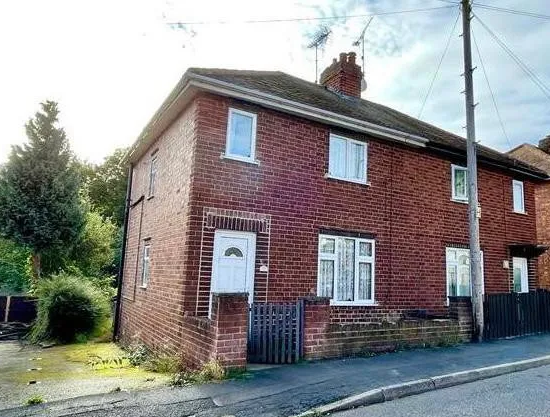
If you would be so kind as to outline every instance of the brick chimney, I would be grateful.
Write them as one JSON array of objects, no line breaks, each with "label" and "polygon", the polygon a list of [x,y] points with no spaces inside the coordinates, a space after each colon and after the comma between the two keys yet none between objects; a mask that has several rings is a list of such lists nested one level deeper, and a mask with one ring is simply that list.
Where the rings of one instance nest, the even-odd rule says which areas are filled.
[{"label": "brick chimney", "polygon": [[320,84],[334,91],[350,96],[360,98],[361,94],[361,86],[362,74],[361,67],[356,64],[356,55],[353,51],[348,53],[340,53],[339,60],[333,59],[333,63],[321,73],[320,80]]},{"label": "brick chimney", "polygon": [[539,141],[538,147],[545,152],[550,154],[550,134],[544,138]]}]

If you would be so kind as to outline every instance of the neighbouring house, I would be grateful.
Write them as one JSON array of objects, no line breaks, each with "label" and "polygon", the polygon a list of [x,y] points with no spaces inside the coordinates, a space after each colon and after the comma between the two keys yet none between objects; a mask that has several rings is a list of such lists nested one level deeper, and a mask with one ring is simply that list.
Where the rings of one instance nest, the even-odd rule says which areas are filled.
[{"label": "neighbouring house", "polygon": [[[550,245],[550,182],[538,182],[535,187],[535,206],[537,230],[537,239],[540,245]],[[550,134],[543,139],[539,141],[538,147],[534,145],[526,143],[519,146],[509,151],[509,155],[519,160],[529,164],[550,175]],[[542,288],[550,289],[550,254],[546,252],[538,256],[538,286]]]},{"label": "neighbouring house", "polygon": [[[155,349],[181,354],[195,366],[215,357],[228,366],[243,366],[251,353],[282,348],[282,361],[287,353],[308,359],[348,355],[400,345],[444,342],[446,337],[469,337],[471,321],[466,172],[465,139],[382,105],[361,98],[362,69],[355,63],[355,53],[341,54],[321,75],[319,85],[280,72],[189,68],[141,134],[127,157],[132,169],[117,334],[126,343],[137,341]],[[478,146],[481,244],[485,293],[528,291],[538,286],[535,266],[537,253],[535,186],[547,178],[547,173],[482,145]],[[512,265],[520,265],[519,275],[513,274]]]}]

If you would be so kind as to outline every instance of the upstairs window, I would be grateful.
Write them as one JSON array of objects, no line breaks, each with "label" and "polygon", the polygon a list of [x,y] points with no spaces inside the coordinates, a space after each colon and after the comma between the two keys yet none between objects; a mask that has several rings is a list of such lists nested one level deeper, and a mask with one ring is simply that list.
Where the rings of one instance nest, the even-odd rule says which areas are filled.
[{"label": "upstairs window", "polygon": [[255,153],[256,131],[257,115],[255,114],[236,109],[230,108],[229,111],[227,132],[225,157],[248,162],[255,162]]},{"label": "upstairs window", "polygon": [[318,272],[318,295],[331,298],[331,305],[366,305],[374,303],[374,289],[375,241],[371,239],[365,239],[328,235],[320,235],[319,239]]},{"label": "upstairs window", "polygon": [[512,180],[513,194],[513,208],[514,212],[519,213],[525,213],[524,200],[524,186],[522,181]]},{"label": "upstairs window", "polygon": [[335,135],[330,135],[329,152],[329,168],[328,177],[366,184],[367,180],[367,147],[365,143]]},{"label": "upstairs window", "polygon": [[451,165],[452,173],[452,199],[456,201],[467,202],[468,200],[468,195],[467,172],[467,168],[455,165]]},{"label": "upstairs window", "polygon": [[150,165],[149,186],[148,196],[150,197],[154,196],[155,190],[156,181],[158,169],[158,158],[156,154],[154,154],[151,158]]},{"label": "upstairs window", "polygon": [[144,245],[143,252],[142,264],[141,279],[141,287],[146,288],[148,284],[150,276],[150,250],[151,246],[149,242]]}]

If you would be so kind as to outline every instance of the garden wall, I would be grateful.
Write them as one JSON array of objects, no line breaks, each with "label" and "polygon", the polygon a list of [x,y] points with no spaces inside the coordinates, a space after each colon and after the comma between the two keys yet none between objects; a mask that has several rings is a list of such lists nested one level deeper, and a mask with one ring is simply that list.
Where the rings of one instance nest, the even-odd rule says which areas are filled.
[{"label": "garden wall", "polygon": [[400,319],[394,322],[388,321],[367,323],[338,323],[331,322],[331,309],[328,298],[314,297],[309,297],[304,300],[304,358],[310,360],[369,354],[374,352],[393,351],[401,348],[421,346],[442,346],[466,341],[471,338],[471,304],[468,310],[468,299],[451,300],[449,318],[437,319]]}]

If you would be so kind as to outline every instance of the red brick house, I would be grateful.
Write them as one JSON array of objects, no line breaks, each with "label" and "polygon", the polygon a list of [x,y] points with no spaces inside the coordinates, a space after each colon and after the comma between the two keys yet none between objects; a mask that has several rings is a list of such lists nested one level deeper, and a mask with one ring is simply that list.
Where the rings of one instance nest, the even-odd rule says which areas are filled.
[{"label": "red brick house", "polygon": [[[538,182],[535,187],[535,206],[537,230],[537,239],[540,245],[550,245],[550,182]],[[512,157],[529,164],[550,175],[550,135],[539,141],[538,147],[534,145],[525,143],[515,148],[508,152]],[[538,286],[542,288],[550,289],[550,254],[546,252],[538,256]]]},{"label": "red brick house", "polygon": [[[132,170],[117,334],[126,342],[136,339],[153,348],[182,353],[189,362],[198,363],[217,357],[229,366],[242,366],[246,360],[248,303],[292,302],[306,296],[302,344],[306,358],[335,356],[382,348],[396,335],[413,344],[457,329],[454,322],[432,321],[430,325],[406,323],[401,319],[414,310],[441,316],[448,314],[450,298],[470,296],[465,139],[376,103],[361,99],[361,70],[353,53],[343,54],[322,73],[320,86],[278,71],[250,71],[190,68],[142,132],[128,158]],[[522,264],[519,290],[524,291],[537,287],[532,248],[537,244],[534,185],[547,177],[546,173],[487,147],[479,146],[479,197],[481,208],[481,245],[483,253],[484,287],[487,293],[512,291],[515,283],[509,262],[516,256]]]}]

